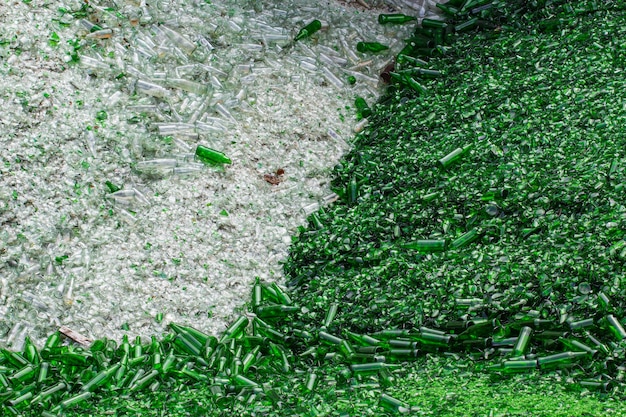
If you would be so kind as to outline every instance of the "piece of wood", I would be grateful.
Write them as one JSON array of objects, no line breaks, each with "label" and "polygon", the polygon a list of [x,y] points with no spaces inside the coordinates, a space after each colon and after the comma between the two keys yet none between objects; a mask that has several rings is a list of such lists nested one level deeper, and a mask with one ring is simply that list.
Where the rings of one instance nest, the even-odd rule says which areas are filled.
[{"label": "piece of wood", "polygon": [[88,347],[92,344],[92,340],[80,334],[65,326],[61,326],[59,329],[59,332],[66,337],[81,345]]}]

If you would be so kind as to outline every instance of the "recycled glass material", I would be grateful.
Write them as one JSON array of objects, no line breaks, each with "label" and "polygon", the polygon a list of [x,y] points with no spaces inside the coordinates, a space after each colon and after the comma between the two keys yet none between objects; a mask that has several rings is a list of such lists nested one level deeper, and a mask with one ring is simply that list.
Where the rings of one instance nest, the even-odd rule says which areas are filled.
[{"label": "recycled glass material", "polygon": [[403,247],[407,249],[412,249],[424,253],[440,252],[444,251],[447,247],[447,240],[417,240],[419,241],[404,244]]},{"label": "recycled glass material", "polygon": [[[394,99],[383,101],[372,118],[400,124],[385,129],[373,122],[356,141],[357,150],[337,167],[336,191],[344,197],[316,213],[320,220],[294,237],[293,257],[302,262],[285,266],[302,291],[285,292],[275,285],[262,284],[254,300],[256,310],[291,310],[289,322],[280,315],[257,316],[241,313],[218,339],[186,325],[169,324],[173,333],[151,343],[133,334],[123,338],[119,348],[101,341],[92,349],[63,345],[59,338],[34,346],[22,324],[7,328],[7,344],[20,345],[16,352],[3,351],[0,386],[6,387],[1,406],[15,416],[28,407],[47,407],[39,415],[83,411],[101,400],[107,406],[121,398],[162,388],[186,396],[194,384],[212,387],[206,404],[236,408],[238,404],[268,414],[305,390],[316,400],[332,392],[340,404],[351,398],[350,406],[370,410],[374,404],[387,412],[408,412],[400,398],[415,400],[401,392],[385,393],[401,375],[426,375],[433,370],[414,368],[422,357],[437,363],[434,369],[479,369],[474,364],[498,356],[498,364],[485,369],[505,373],[547,374],[556,371],[579,379],[572,384],[602,390],[621,383],[614,358],[619,358],[619,343],[623,336],[618,263],[605,261],[610,242],[620,239],[610,206],[619,204],[609,177],[622,175],[618,167],[605,181],[615,149],[606,141],[595,156],[589,151],[598,141],[579,142],[592,132],[584,122],[585,135],[548,140],[523,129],[543,125],[542,134],[550,137],[549,123],[558,123],[565,110],[548,99],[559,90],[542,96],[543,85],[528,96],[513,87],[539,79],[521,77],[515,60],[505,60],[485,94],[474,94],[486,86],[474,82],[470,95],[467,82],[490,78],[480,71],[500,63],[472,57],[472,48],[461,36],[457,40],[461,53],[448,49],[458,71],[446,71],[446,83],[428,85],[432,94],[417,96],[402,86],[393,90]],[[203,127],[203,141],[219,140],[208,135],[238,129],[245,117],[230,117],[242,102],[196,102],[220,117],[221,123],[203,117],[198,124],[173,121],[177,137],[163,140],[178,149],[169,159],[149,141],[139,143],[129,154],[141,155],[149,147],[145,161],[167,161],[169,175],[195,157],[186,141],[197,140]],[[190,56],[205,42],[171,36],[160,22],[151,28],[160,43],[142,39],[141,52],[155,59]],[[73,268],[57,297],[77,309],[86,300],[73,298],[84,289],[79,272],[92,262],[87,254],[49,254],[53,268]],[[457,259],[449,252],[404,250],[402,242],[446,242],[475,228],[485,232],[480,245],[463,247],[468,255]],[[166,100],[176,108],[157,112],[175,119],[183,106],[172,92],[162,71],[151,72],[138,96],[149,102]],[[507,110],[489,108],[494,96],[518,97],[526,109],[540,109],[532,122],[516,124],[515,104],[503,102]],[[470,141],[474,144],[472,157],[442,170],[435,169],[436,158]],[[484,212],[484,190],[503,187],[504,183],[515,188],[500,202],[502,217]],[[126,185],[117,200],[138,199],[146,195],[136,178],[112,177],[109,171],[105,177]],[[582,159],[579,164],[562,162],[573,174],[552,165],[566,146]],[[553,48],[536,33],[528,49],[540,46],[556,55],[582,49]],[[494,55],[508,46],[505,33],[496,49],[481,43],[480,51]],[[241,19],[233,17],[225,26],[237,34],[248,29]],[[23,292],[23,301],[40,307],[51,300]],[[239,164],[243,152],[227,140],[220,142]],[[235,213],[220,208],[221,229],[238,226],[227,222]],[[599,276],[579,267],[583,255]],[[465,13],[479,3],[466,2],[454,5]],[[540,182],[550,170],[556,170],[559,180]],[[101,180],[93,180],[99,196],[108,194]],[[554,274],[556,264],[573,268],[565,274]],[[215,90],[234,80],[210,80]],[[49,395],[43,405],[29,403],[43,393]],[[155,174],[134,167],[146,182]],[[166,357],[161,370],[153,368],[159,355]],[[496,315],[499,322],[475,329]],[[241,50],[256,52],[258,47],[245,43]],[[434,69],[444,69],[443,61],[431,60]],[[153,17],[146,12],[139,21],[146,25]],[[597,235],[613,235],[599,246]],[[130,333],[135,322],[126,319],[125,331]],[[155,312],[147,312],[144,325],[152,322]],[[98,163],[91,160],[80,169],[93,169]],[[129,65],[124,69],[135,76],[140,70]],[[142,242],[141,250],[148,251],[155,243]],[[320,402],[306,409],[319,414]],[[503,153],[491,152],[496,140]],[[71,241],[72,232],[61,236],[63,242]],[[474,128],[490,134],[474,137]],[[109,121],[120,114],[108,109]],[[599,287],[612,298],[597,296]],[[321,78],[336,86],[325,71]],[[167,261],[177,265],[184,262],[178,257]],[[20,202],[20,193],[6,196]],[[615,128],[608,122],[597,130]],[[529,56],[524,47],[514,53]],[[572,236],[559,234],[572,227]],[[510,356],[524,351],[525,359]],[[38,386],[38,378],[52,383]],[[220,270],[218,261],[207,266]],[[36,358],[40,345],[43,362]],[[206,239],[204,222],[200,239]],[[596,175],[583,175],[596,168]],[[159,196],[150,193],[150,203]],[[586,27],[592,35],[596,26]],[[554,110],[559,117],[547,117]]]},{"label": "recycled glass material", "polygon": [[432,19],[424,18],[421,22],[422,27],[425,28],[442,29],[447,27],[447,23],[445,21]]},{"label": "recycled glass material", "polygon": [[370,116],[372,112],[370,108],[364,98],[358,96],[355,100],[355,106],[357,110],[357,119],[359,119],[366,118]]},{"label": "recycled glass material", "polygon": [[480,20],[476,17],[473,18],[468,20],[467,21],[457,25],[454,28],[456,32],[461,32],[470,30],[476,28],[478,25],[479,21]]},{"label": "recycled glass material", "polygon": [[378,22],[381,24],[401,24],[417,20],[414,16],[410,16],[402,14],[378,14]]},{"label": "recycled glass material", "polygon": [[311,22],[302,28],[298,33],[295,38],[295,41],[298,41],[307,38],[321,29],[322,25],[320,21],[316,19]]},{"label": "recycled glass material", "polygon": [[462,148],[457,148],[446,156],[439,160],[439,164],[441,168],[446,169],[451,166],[458,161],[465,155],[466,155],[473,146],[474,145],[470,144]]},{"label": "recycled glass material", "polygon": [[204,146],[200,145],[196,149],[195,153],[199,160],[206,163],[213,164],[230,164],[233,162],[222,153]]},{"label": "recycled glass material", "polygon": [[380,43],[376,42],[358,42],[356,47],[358,52],[365,53],[376,53],[389,49],[389,47]]}]

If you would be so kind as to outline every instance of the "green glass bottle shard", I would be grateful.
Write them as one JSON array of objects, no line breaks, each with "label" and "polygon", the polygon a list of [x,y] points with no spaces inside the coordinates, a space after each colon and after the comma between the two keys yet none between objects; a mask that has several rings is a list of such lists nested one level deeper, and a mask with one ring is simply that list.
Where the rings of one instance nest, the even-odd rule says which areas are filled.
[{"label": "green glass bottle shard", "polygon": [[565,367],[569,367],[578,362],[583,358],[589,356],[589,352],[576,352],[569,351],[537,358],[537,361],[540,368],[545,369],[551,369]]},{"label": "green glass bottle shard", "polygon": [[421,23],[423,28],[443,29],[447,27],[448,26],[446,22],[444,21],[426,18],[424,18]]},{"label": "green glass bottle shard", "polygon": [[432,37],[419,34],[405,40],[405,42],[415,48],[435,48],[435,42]]},{"label": "green glass bottle shard", "polygon": [[402,70],[397,72],[403,75],[412,76],[416,76],[425,79],[432,79],[437,78],[442,76],[441,71],[418,68],[411,68],[413,69]]},{"label": "green glass bottle shard", "polygon": [[532,332],[532,328],[524,326],[521,330],[516,342],[515,347],[514,345],[512,356],[519,356],[525,354],[529,344]]},{"label": "green glass bottle shard", "polygon": [[619,320],[613,315],[610,314],[605,317],[608,328],[615,338],[621,341],[626,337],[626,332],[623,327]]},{"label": "green glass bottle shard", "polygon": [[301,29],[293,40],[298,41],[306,38],[310,36],[320,30],[322,26],[321,22],[318,20],[314,20],[308,24]]},{"label": "green glass bottle shard", "polygon": [[378,19],[379,24],[401,24],[417,20],[415,17],[402,14],[379,14]]},{"label": "green glass bottle shard", "polygon": [[579,351],[588,353],[592,358],[598,355],[598,350],[592,348],[575,339],[571,338],[560,337],[558,340],[567,348],[573,351]]},{"label": "green glass bottle shard", "polygon": [[397,61],[398,63],[403,65],[410,64],[416,66],[420,66],[424,67],[428,65],[428,62],[425,61],[414,57],[402,54],[397,55]]},{"label": "green glass bottle shard", "polygon": [[58,392],[67,388],[66,384],[62,382],[59,383],[45,390],[40,392],[33,400],[30,404],[36,404],[50,397],[54,394]]},{"label": "green glass bottle shard", "polygon": [[284,317],[297,312],[301,309],[295,306],[275,305],[269,305],[267,306],[259,306],[254,309],[255,313],[258,317],[263,318],[271,318]]},{"label": "green glass bottle shard", "polygon": [[327,311],[322,327],[325,329],[327,328],[335,317],[337,313],[339,305],[336,303],[332,303],[334,304],[331,304]]},{"label": "green glass bottle shard", "polygon": [[447,240],[419,240],[409,243],[404,244],[402,248],[416,250],[422,253],[427,253],[442,252],[446,250],[447,246]]},{"label": "green glass bottle shard", "polygon": [[381,341],[372,337],[368,335],[364,335],[350,332],[346,330],[345,332],[347,336],[357,343],[358,345],[363,346],[377,346],[381,344]]},{"label": "green glass bottle shard", "polygon": [[453,151],[438,161],[440,167],[444,169],[448,168],[460,160],[463,156],[467,154],[473,145],[469,144],[462,148],[458,148]]},{"label": "green glass bottle shard", "polygon": [[65,409],[73,406],[89,399],[92,395],[92,393],[88,391],[82,393],[69,398],[63,401],[59,404],[61,409]]},{"label": "green glass bottle shard", "polygon": [[233,162],[221,152],[212,149],[201,145],[196,148],[195,154],[199,160],[207,164],[215,165],[220,164],[230,164]]},{"label": "green glass bottle shard", "polygon": [[472,229],[459,237],[451,243],[451,248],[456,249],[461,248],[468,245],[480,237],[479,233],[476,229]]},{"label": "green glass bottle shard", "polygon": [[411,410],[406,404],[399,400],[384,393],[380,397],[379,405],[384,409],[390,412],[395,413],[406,413]]},{"label": "green glass bottle shard", "polygon": [[110,181],[106,181],[105,184],[107,187],[110,193],[114,193],[118,191],[120,191],[121,188],[114,184]]},{"label": "green glass bottle shard", "polygon": [[459,11],[459,9],[453,6],[449,6],[448,3],[440,3],[436,4],[437,9],[438,8],[445,14],[451,16],[455,16]]},{"label": "green glass bottle shard", "polygon": [[312,392],[316,389],[315,388],[319,382],[318,375],[313,372],[309,372],[307,376],[305,386],[305,390],[308,392]]},{"label": "green glass bottle shard", "polygon": [[103,370],[97,374],[90,380],[82,386],[81,391],[88,391],[90,392],[94,390],[98,387],[105,384],[109,378],[115,374],[121,365],[119,363],[114,365],[107,369]]},{"label": "green glass bottle shard", "polygon": [[357,45],[357,51],[361,52],[362,53],[375,53],[383,51],[389,49],[389,47],[380,43],[376,42],[358,42]]},{"label": "green glass bottle shard", "polygon": [[417,92],[420,94],[425,94],[429,91],[425,87],[409,76],[393,72],[390,72],[390,77],[395,80]]},{"label": "green glass bottle shard", "polygon": [[465,22],[455,26],[454,28],[456,32],[461,32],[470,30],[478,26],[479,20],[477,17],[475,17]]},{"label": "green glass bottle shard", "polygon": [[461,13],[464,13],[470,10],[470,9],[474,9],[492,2],[492,0],[465,0],[467,1],[463,2],[460,10]]},{"label": "green glass bottle shard", "polygon": [[350,204],[354,204],[357,202],[358,196],[358,185],[355,177],[352,177],[350,181],[347,186],[347,192],[348,200]]},{"label": "green glass bottle shard", "polygon": [[488,366],[486,369],[499,372],[503,374],[508,374],[524,372],[528,372],[533,370],[537,368],[537,360],[506,360],[500,364]]},{"label": "green glass bottle shard", "polygon": [[428,93],[428,90],[414,79],[410,77],[405,77],[406,84],[412,89],[417,92],[421,94],[425,94]]},{"label": "green glass bottle shard", "polygon": [[481,198],[482,201],[500,201],[506,198],[507,197],[509,192],[508,189],[489,189]]},{"label": "green glass bottle shard", "polygon": [[[239,337],[244,333],[245,329],[248,325],[249,321],[246,316],[240,316],[232,325],[227,328],[220,339],[220,343],[224,342],[229,339],[235,339]],[[256,317],[255,320],[260,321]]]},{"label": "green glass bottle shard", "polygon": [[24,384],[34,378],[38,372],[37,368],[31,365],[28,365],[12,375],[9,379],[15,384],[19,383]]},{"label": "green glass bottle shard", "polygon": [[368,117],[371,115],[372,111],[363,97],[356,97],[355,102],[355,106],[357,110],[357,119],[360,120]]},{"label": "green glass bottle shard", "polygon": [[276,283],[271,283],[271,287],[274,291],[276,295],[276,299],[278,303],[285,305],[291,305],[292,301],[288,294],[279,287]]}]

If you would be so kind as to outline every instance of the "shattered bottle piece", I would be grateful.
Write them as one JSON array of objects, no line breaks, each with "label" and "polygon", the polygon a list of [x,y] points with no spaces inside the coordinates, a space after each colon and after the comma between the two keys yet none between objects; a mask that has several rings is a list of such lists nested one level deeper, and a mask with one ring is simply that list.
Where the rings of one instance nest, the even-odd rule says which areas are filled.
[{"label": "shattered bottle piece", "polygon": [[297,41],[301,40],[310,36],[321,29],[322,25],[320,21],[318,20],[314,20],[308,24],[300,30],[294,39],[296,41]]},{"label": "shattered bottle piece", "polygon": [[363,53],[370,52],[375,53],[383,51],[389,49],[389,47],[380,43],[376,42],[358,42],[356,47],[359,52]]},{"label": "shattered bottle piece", "polygon": [[417,20],[415,17],[402,14],[379,14],[378,19],[379,24],[401,24]]},{"label": "shattered bottle piece", "polygon": [[199,145],[196,149],[195,153],[199,160],[205,163],[210,164],[230,164],[233,162],[221,152],[212,149],[201,145]]}]

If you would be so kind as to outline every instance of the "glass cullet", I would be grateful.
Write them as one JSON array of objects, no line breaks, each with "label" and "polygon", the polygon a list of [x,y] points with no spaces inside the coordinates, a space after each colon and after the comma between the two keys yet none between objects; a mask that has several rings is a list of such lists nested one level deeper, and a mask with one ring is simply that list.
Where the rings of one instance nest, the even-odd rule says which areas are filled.
[{"label": "glass cullet", "polygon": [[358,42],[357,45],[357,51],[364,53],[370,52],[374,53],[381,52],[381,51],[389,49],[389,47],[380,43],[376,42]]},{"label": "glass cullet", "polygon": [[230,164],[233,162],[222,153],[207,147],[200,145],[196,149],[195,154],[198,158],[201,161],[208,164]]},{"label": "glass cullet", "polygon": [[310,36],[320,30],[322,26],[321,22],[318,20],[314,20],[308,24],[300,30],[294,39],[296,41],[298,41],[306,38]]},{"label": "glass cullet", "polygon": [[366,118],[370,116],[372,112],[366,101],[361,97],[357,97],[355,100],[355,106],[357,110],[357,119],[360,120],[364,118]]},{"label": "glass cullet", "polygon": [[417,20],[415,17],[402,14],[380,14],[378,17],[378,22],[381,24],[401,24]]}]

